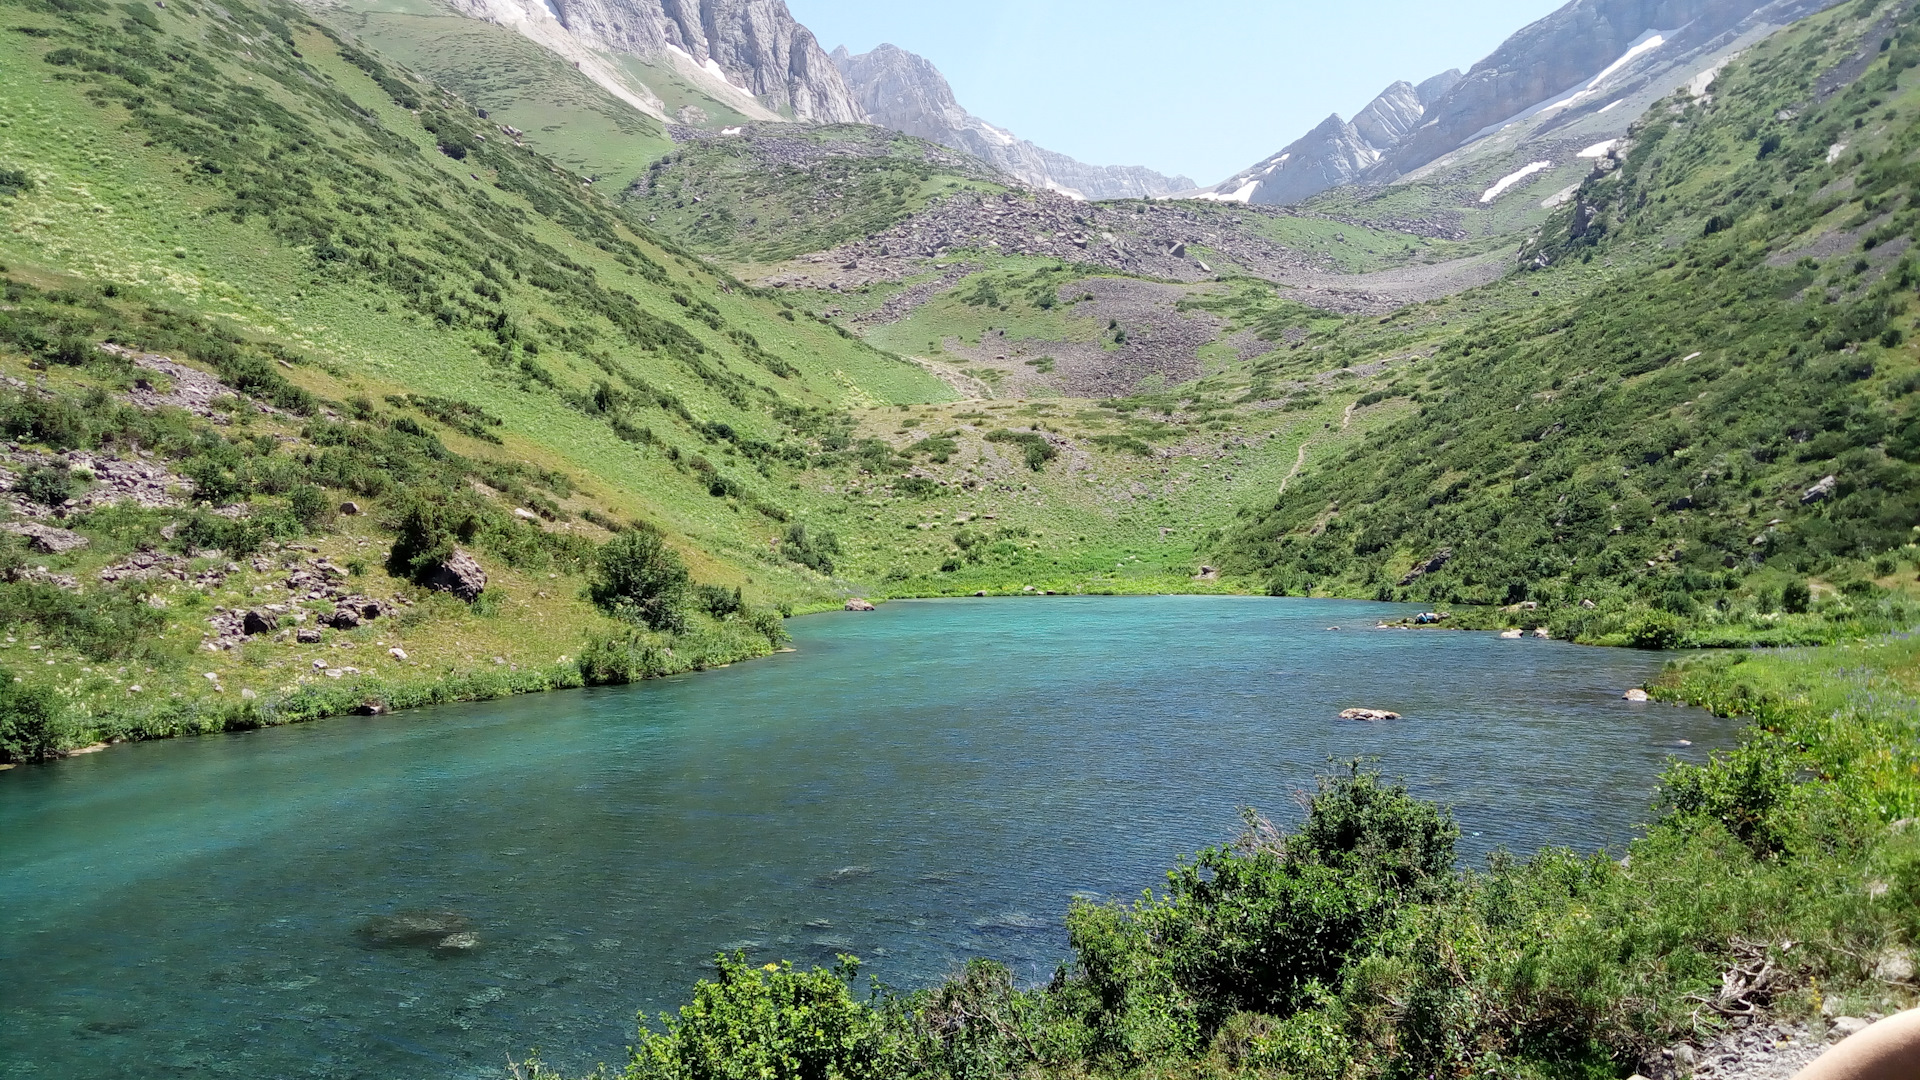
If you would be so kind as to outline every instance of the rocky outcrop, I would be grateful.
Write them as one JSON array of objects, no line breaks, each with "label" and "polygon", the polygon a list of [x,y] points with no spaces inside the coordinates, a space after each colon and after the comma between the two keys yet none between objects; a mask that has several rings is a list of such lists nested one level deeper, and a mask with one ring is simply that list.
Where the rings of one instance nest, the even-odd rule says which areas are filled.
[{"label": "rocky outcrop", "polygon": [[831,56],[870,122],[966,152],[1035,187],[1089,199],[1157,197],[1192,188],[1194,182],[1184,177],[1168,177],[1143,167],[1093,166],[1035,145],[970,114],[959,105],[946,78],[925,58],[886,43],[865,54],[854,55],[841,46]]},{"label": "rocky outcrop", "polygon": [[425,583],[431,589],[450,593],[462,600],[471,603],[486,589],[487,577],[482,567],[472,555],[461,549],[457,549],[429,576]]},{"label": "rocky outcrop", "polygon": [[59,554],[87,547],[90,542],[87,537],[68,530],[36,523],[29,522],[0,525],[0,529],[24,537],[30,548],[36,552],[44,554]]},{"label": "rocky outcrop", "polygon": [[[654,60],[680,59],[691,72],[702,73],[754,99],[768,110],[806,123],[855,123],[865,119],[840,75],[810,31],[795,20],[782,0],[550,0],[544,5],[516,0],[454,0],[454,7],[469,15],[527,27],[555,18],[575,44],[594,50],[631,54]],[[628,102],[663,116],[658,101]],[[570,44],[528,34],[551,49]]]}]

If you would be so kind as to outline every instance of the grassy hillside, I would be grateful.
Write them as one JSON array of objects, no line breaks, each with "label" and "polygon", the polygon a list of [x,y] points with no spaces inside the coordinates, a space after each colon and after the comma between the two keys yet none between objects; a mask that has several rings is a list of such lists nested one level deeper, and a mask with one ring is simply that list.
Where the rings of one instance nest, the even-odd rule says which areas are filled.
[{"label": "grassy hillside", "polygon": [[[664,124],[613,96],[570,63],[505,26],[466,17],[430,0],[368,0],[318,7],[314,13],[353,42],[453,92],[476,109],[485,111],[492,125],[519,129],[523,141],[570,171],[617,190],[644,172],[647,165],[672,149]],[[704,110],[732,120],[738,116],[709,100],[699,100]]]},{"label": "grassy hillside", "polygon": [[1000,191],[1002,178],[990,167],[967,156],[912,137],[860,124],[809,128],[786,125],[754,125],[741,134],[699,136],[654,163],[624,194],[629,210],[696,251],[740,263],[776,263],[877,233],[921,210],[934,198],[965,190]]},{"label": "grassy hillside", "polygon": [[[634,227],[569,171],[505,137],[467,103],[339,40],[289,7],[202,8],[188,1],[163,7],[60,2],[16,5],[0,44],[0,260],[11,290],[1,360],[23,410],[2,466],[18,480],[74,449],[113,469],[157,453],[168,474],[137,527],[91,513],[58,523],[93,541],[85,551],[37,558],[58,585],[16,576],[5,586],[29,598],[14,644],[33,655],[32,676],[73,699],[67,743],[229,722],[244,689],[260,710],[297,691],[291,658],[250,671],[257,650],[192,651],[219,608],[245,605],[258,585],[250,568],[187,589],[212,603],[169,607],[165,627],[141,625],[143,663],[178,704],[166,722],[138,720],[125,694],[81,679],[131,655],[72,629],[74,610],[113,596],[96,571],[147,544],[239,563],[240,549],[308,537],[326,555],[367,564],[371,590],[419,588],[380,570],[413,509],[429,504],[501,582],[492,647],[464,612],[414,593],[418,634],[403,649],[438,680],[577,659],[588,632],[613,631],[581,600],[597,544],[634,520],[665,533],[701,582],[743,588],[750,606],[833,604],[845,588],[777,550],[806,500],[785,474],[838,437],[848,406],[950,398],[940,381],[736,282]],[[176,383],[97,349],[104,342],[161,355],[224,381],[225,411],[177,415],[161,443],[127,423],[46,429],[30,418],[44,410],[96,418],[101,401],[133,404]],[[262,528],[218,544],[177,539],[197,509],[226,505],[231,519],[279,519],[291,491],[311,486],[311,507],[359,497],[368,515]],[[520,550],[538,534],[558,545],[552,567]],[[710,662],[727,650],[680,650]]]},{"label": "grassy hillside", "polygon": [[[1911,617],[1888,593],[1910,578],[1920,487],[1910,429],[1920,373],[1907,341],[1913,287],[1910,153],[1920,134],[1912,68],[1920,59],[1912,12],[1872,2],[1849,4],[1769,40],[1722,74],[1710,100],[1679,99],[1644,118],[1617,168],[1598,170],[1525,256],[1539,271],[1515,280],[1547,291],[1538,303],[1492,311],[1439,341],[1421,373],[1394,380],[1379,391],[1419,405],[1416,414],[1311,473],[1240,528],[1221,548],[1227,566],[1268,575],[1272,589],[1477,604],[1538,604],[1523,617],[1569,635],[1620,641],[1818,640]],[[1610,264],[1598,287],[1552,303],[1555,280]],[[1413,328],[1425,321],[1417,307],[1390,320]]]}]

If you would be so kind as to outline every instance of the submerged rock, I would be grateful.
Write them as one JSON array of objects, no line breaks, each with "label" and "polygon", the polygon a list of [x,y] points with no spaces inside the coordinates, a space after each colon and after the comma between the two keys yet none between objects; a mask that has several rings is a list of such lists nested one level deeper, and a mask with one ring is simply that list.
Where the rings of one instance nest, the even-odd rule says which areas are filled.
[{"label": "submerged rock", "polygon": [[464,915],[452,912],[407,911],[372,917],[355,931],[368,946],[376,948],[440,948],[444,942],[457,937],[472,937],[472,920]]},{"label": "submerged rock", "polygon": [[1351,708],[1340,713],[1340,718],[1348,720],[1369,721],[1369,722],[1398,720],[1402,718],[1400,714],[1389,711],[1360,708]]}]

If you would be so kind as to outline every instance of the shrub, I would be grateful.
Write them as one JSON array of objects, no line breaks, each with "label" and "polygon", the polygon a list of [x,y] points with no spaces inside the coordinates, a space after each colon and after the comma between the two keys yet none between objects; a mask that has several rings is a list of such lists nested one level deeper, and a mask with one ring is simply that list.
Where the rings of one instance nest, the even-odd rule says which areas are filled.
[{"label": "shrub", "polygon": [[1781,608],[1789,614],[1804,614],[1809,610],[1811,603],[1811,591],[1809,586],[1804,580],[1794,580],[1783,586],[1781,596]]},{"label": "shrub", "polygon": [[24,170],[9,168],[0,168],[0,195],[13,196],[34,190],[34,182]]},{"label": "shrub", "polygon": [[841,554],[841,549],[836,535],[828,530],[811,534],[803,524],[795,523],[789,527],[780,550],[789,560],[812,569],[824,575],[832,575],[834,568],[832,557]]},{"label": "shrub", "polygon": [[847,983],[857,974],[858,960],[844,956],[834,970],[795,971],[790,963],[750,966],[741,955],[715,957],[716,977],[698,983],[692,1002],[662,1019],[664,1033],[643,1029],[626,1073],[627,1080],[872,1080],[891,1075],[887,1067],[889,1041],[879,1014],[854,998]]},{"label": "shrub", "polygon": [[744,611],[743,595],[740,588],[729,589],[724,586],[704,584],[693,587],[693,605],[718,620]]},{"label": "shrub", "polygon": [[1670,818],[1697,817],[1717,821],[1759,857],[1769,857],[1785,850],[1786,820],[1794,798],[1793,763],[1787,750],[1773,739],[1758,738],[1728,754],[1715,754],[1706,766],[1673,763],[1662,777],[1662,801]]},{"label": "shrub", "polygon": [[0,667],[0,762],[16,763],[45,760],[59,753],[63,728],[59,698],[50,688],[19,683],[10,672]]},{"label": "shrub", "polygon": [[1671,650],[1679,647],[1684,637],[1685,625],[1680,618],[1668,612],[1650,612],[1637,619],[1627,630],[1628,643],[1636,648],[1652,650]]},{"label": "shrub", "polygon": [[20,474],[12,486],[12,490],[32,501],[47,506],[58,506],[75,496],[75,480],[70,470],[63,461],[53,466],[35,466]]},{"label": "shrub", "polygon": [[1058,456],[1058,451],[1044,436],[1035,431],[1017,432],[1005,429],[998,429],[985,436],[987,442],[1014,444],[1023,450],[1026,463],[1034,471],[1042,471],[1046,464]]},{"label": "shrub", "polygon": [[683,605],[690,586],[690,576],[684,563],[655,530],[635,529],[617,535],[600,549],[597,570],[590,588],[592,599],[609,613],[663,631],[678,632],[686,627]]}]

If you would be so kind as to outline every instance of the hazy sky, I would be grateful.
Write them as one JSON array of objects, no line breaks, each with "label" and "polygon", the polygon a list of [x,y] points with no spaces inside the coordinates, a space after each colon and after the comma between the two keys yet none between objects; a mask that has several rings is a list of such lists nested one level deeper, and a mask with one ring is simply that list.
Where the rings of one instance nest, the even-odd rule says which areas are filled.
[{"label": "hazy sky", "polygon": [[1349,118],[1395,79],[1418,81],[1454,66],[1465,70],[1519,28],[1563,5],[1562,0],[1062,0],[788,0],[790,8],[829,51],[842,44],[859,53],[885,41],[927,57],[948,77],[961,104],[971,112],[1036,143],[1094,164],[1142,164],[1211,185],[1268,156],[1335,111]]}]

